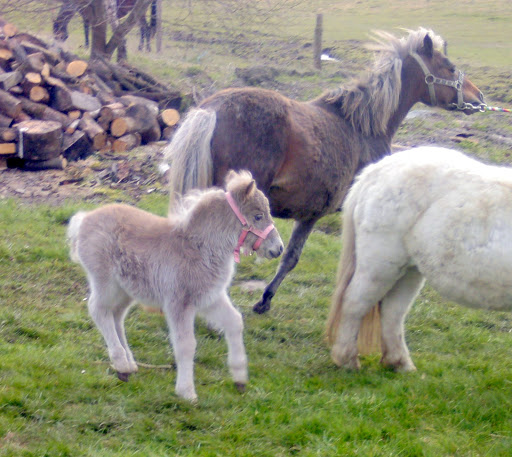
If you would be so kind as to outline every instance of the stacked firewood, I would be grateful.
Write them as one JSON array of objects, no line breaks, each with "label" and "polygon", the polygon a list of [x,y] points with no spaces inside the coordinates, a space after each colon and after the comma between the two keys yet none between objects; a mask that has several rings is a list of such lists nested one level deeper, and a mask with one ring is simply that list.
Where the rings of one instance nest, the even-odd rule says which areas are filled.
[{"label": "stacked firewood", "polygon": [[172,91],[149,75],[126,64],[118,65],[103,60],[85,61],[59,48],[54,48],[32,35],[19,32],[16,27],[0,18],[0,168],[19,166],[28,169],[63,168],[69,160],[84,158],[95,151],[109,151],[124,152],[142,144],[169,138],[179,119],[180,94]]}]

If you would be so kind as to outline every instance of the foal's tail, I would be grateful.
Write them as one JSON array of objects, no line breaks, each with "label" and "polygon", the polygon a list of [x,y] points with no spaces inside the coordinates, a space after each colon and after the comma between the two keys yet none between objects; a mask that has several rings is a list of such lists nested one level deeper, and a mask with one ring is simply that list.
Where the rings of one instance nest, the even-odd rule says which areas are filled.
[{"label": "foal's tail", "polygon": [[210,145],[216,123],[216,111],[198,108],[188,114],[164,152],[164,162],[170,166],[169,180],[170,184],[170,201],[169,206],[171,210],[175,207],[177,199],[192,188],[206,188],[212,186],[213,176],[213,168]]},{"label": "foal's tail", "polygon": [[68,242],[70,246],[70,254],[71,260],[77,263],[80,263],[80,260],[78,256],[78,249],[77,245],[79,229],[84,218],[86,214],[86,212],[81,211],[72,216],[69,222],[67,232],[67,236]]},{"label": "foal's tail", "polygon": [[[357,261],[355,247],[354,206],[349,198],[343,209],[342,248],[342,252],[338,268],[336,288],[332,300],[331,307],[327,322],[327,333],[328,343],[332,346],[335,342],[340,325],[346,290],[351,281],[355,271]],[[364,354],[378,353],[381,349],[380,308],[377,303],[364,317],[359,331],[358,340],[359,353]]]}]

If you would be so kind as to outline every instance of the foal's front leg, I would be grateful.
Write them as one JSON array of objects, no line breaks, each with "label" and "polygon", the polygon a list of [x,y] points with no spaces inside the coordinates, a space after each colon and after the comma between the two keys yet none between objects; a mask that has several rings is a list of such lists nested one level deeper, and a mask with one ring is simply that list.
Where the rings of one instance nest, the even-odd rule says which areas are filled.
[{"label": "foal's front leg", "polygon": [[243,341],[243,319],[241,314],[233,306],[226,292],[227,291],[223,291],[220,297],[211,305],[205,309],[201,309],[201,314],[207,321],[212,326],[218,330],[224,332],[228,348],[228,366],[236,387],[241,392],[243,392],[248,381],[247,358]]},{"label": "foal's front leg", "polygon": [[177,395],[188,400],[194,401],[197,400],[197,396],[194,385],[194,358],[196,347],[196,340],[194,334],[195,307],[191,304],[181,302],[176,308],[172,309],[168,303],[164,308],[164,311],[170,331],[170,339],[173,347],[177,368],[176,385],[175,390]]}]

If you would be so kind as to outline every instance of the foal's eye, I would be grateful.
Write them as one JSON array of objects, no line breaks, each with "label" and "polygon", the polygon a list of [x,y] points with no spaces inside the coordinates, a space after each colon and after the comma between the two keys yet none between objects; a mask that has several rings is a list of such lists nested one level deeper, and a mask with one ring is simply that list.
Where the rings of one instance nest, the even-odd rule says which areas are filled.
[{"label": "foal's eye", "polygon": [[262,214],[258,214],[254,216],[255,221],[259,221],[262,220],[263,216]]}]

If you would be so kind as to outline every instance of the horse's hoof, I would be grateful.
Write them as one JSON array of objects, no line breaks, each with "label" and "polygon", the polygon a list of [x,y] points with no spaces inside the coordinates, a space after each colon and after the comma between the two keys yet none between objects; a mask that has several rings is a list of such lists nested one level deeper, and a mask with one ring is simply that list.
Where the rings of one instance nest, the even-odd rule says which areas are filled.
[{"label": "horse's hoof", "polygon": [[263,314],[269,310],[270,308],[270,303],[262,300],[255,304],[253,308],[253,311],[258,314]]},{"label": "horse's hoof", "polygon": [[246,384],[244,383],[236,382],[234,383],[236,390],[240,393],[245,393],[246,389]]},{"label": "horse's hoof", "polygon": [[130,374],[131,373],[126,373],[116,372],[118,379],[124,382],[128,382]]}]

